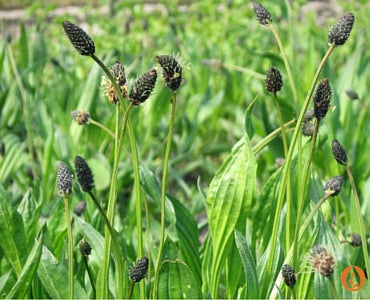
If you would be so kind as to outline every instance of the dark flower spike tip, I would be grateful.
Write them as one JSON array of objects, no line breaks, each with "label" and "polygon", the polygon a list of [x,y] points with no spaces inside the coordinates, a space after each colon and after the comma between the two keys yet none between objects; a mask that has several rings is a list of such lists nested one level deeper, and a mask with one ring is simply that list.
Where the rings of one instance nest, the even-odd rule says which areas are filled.
[{"label": "dark flower spike tip", "polygon": [[141,281],[146,275],[148,269],[149,263],[149,261],[147,257],[143,257],[143,258],[139,260],[136,264],[129,272],[130,277],[132,281],[137,282]]},{"label": "dark flower spike tip", "polygon": [[65,195],[63,196],[68,197],[72,192],[72,175],[65,164],[66,163],[60,162],[58,167],[57,176],[57,186],[59,190],[60,194]]},{"label": "dark flower spike tip", "polygon": [[282,268],[282,276],[284,281],[286,285],[292,288],[293,288],[296,282],[297,276],[297,275],[294,269],[290,265],[286,264],[284,264]]},{"label": "dark flower spike tip", "polygon": [[166,86],[171,89],[171,91],[175,92],[179,87],[182,81],[182,68],[178,62],[175,58],[169,55],[158,55],[160,56],[156,56],[156,59],[158,63],[159,63],[163,70],[163,77],[165,81]]},{"label": "dark flower spike tip", "polygon": [[253,4],[253,8],[258,21],[259,21],[259,23],[263,25],[267,25],[270,23],[272,23],[272,18],[270,13],[264,6],[257,2],[254,2]]},{"label": "dark flower spike tip", "polygon": [[139,105],[144,102],[148,99],[155,85],[157,77],[157,73],[155,69],[153,69],[144,74],[135,81],[130,91],[129,96],[129,101],[133,103],[132,104],[136,106]]},{"label": "dark flower spike tip", "polygon": [[344,181],[343,177],[341,176],[335,176],[329,180],[326,184],[324,188],[325,191],[330,191],[330,194],[331,196],[335,196],[339,194],[343,185]]},{"label": "dark flower spike tip", "polygon": [[266,74],[265,79],[265,84],[267,91],[268,91],[275,94],[279,91],[280,91],[283,85],[282,75],[281,74],[278,68],[277,68],[273,66],[271,67],[270,67]]},{"label": "dark flower spike tip", "polygon": [[339,164],[344,165],[347,163],[347,157],[345,149],[342,146],[339,142],[338,140],[334,139],[332,142],[332,153],[334,157]]},{"label": "dark flower spike tip", "polygon": [[344,44],[346,42],[350,35],[355,19],[354,13],[348,12],[339,18],[335,24],[330,30],[328,34],[328,40],[329,44],[333,44],[333,42],[335,46],[339,46]]},{"label": "dark flower spike tip", "polygon": [[85,212],[86,208],[86,202],[84,201],[82,201],[80,202],[76,205],[74,209],[74,213],[78,216],[80,216]]},{"label": "dark flower spike tip", "polygon": [[84,256],[89,256],[91,253],[92,248],[90,244],[84,239],[86,238],[83,238],[79,243],[79,249],[80,253]]},{"label": "dark flower spike tip", "polygon": [[354,247],[360,247],[362,244],[361,236],[357,234],[353,233],[351,236],[351,245]]},{"label": "dark flower spike tip", "polygon": [[314,114],[315,118],[320,119],[324,118],[329,108],[330,104],[331,95],[332,95],[330,86],[328,78],[324,78],[319,84],[316,90],[316,92],[313,99],[314,107]]},{"label": "dark flower spike tip", "polygon": [[76,171],[77,179],[83,191],[88,192],[92,190],[94,186],[94,181],[92,172],[89,166],[85,160],[80,156],[76,156],[75,159],[75,167]]},{"label": "dark flower spike tip", "polygon": [[83,29],[76,25],[68,21],[63,21],[63,27],[66,34],[74,48],[82,55],[89,56],[93,55],[95,52],[95,47],[94,43],[92,39]]}]

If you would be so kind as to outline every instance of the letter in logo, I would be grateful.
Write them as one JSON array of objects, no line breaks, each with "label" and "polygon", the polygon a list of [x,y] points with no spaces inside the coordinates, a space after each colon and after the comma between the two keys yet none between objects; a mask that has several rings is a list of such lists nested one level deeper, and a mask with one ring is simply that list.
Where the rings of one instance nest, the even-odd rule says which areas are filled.
[{"label": "letter in logo", "polygon": [[[349,266],[342,271],[341,280],[342,284],[346,290],[353,292],[358,291],[364,286],[366,279],[364,272],[360,267],[356,266]],[[356,277],[355,271],[358,275],[359,281],[359,283]],[[348,278],[348,283],[347,284],[347,280]],[[353,270],[354,267],[355,270]],[[347,277],[349,277],[350,274],[350,278]]]}]

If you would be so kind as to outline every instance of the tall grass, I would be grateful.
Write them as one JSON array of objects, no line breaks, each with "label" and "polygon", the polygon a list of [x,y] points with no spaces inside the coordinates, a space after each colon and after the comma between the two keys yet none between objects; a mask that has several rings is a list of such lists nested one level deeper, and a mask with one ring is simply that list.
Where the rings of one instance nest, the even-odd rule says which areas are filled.
[{"label": "tall grass", "polygon": [[[340,47],[328,46],[327,31],[341,14],[325,19],[325,25],[316,25],[314,13],[303,14],[304,7],[298,3],[262,2],[271,13],[272,21],[263,26],[257,22],[252,6],[240,1],[217,5],[212,1],[193,2],[184,6],[175,1],[166,4],[166,14],[159,5],[149,12],[143,4],[115,3],[116,15],[108,19],[89,12],[86,24],[68,15],[55,18],[50,24],[40,20],[37,26],[21,25],[19,35],[11,40],[0,39],[0,107],[0,214],[0,288],[3,298],[70,298],[72,293],[75,298],[155,298],[319,298],[368,298],[368,280],[360,291],[352,294],[341,284],[341,274],[346,267],[353,265],[368,269],[369,195],[368,133],[369,129],[368,79],[370,75],[366,22],[370,16],[367,2],[339,2],[343,10],[355,12],[355,24],[348,41]],[[125,65],[128,92],[140,75],[152,69],[159,73],[154,91],[141,106],[134,106],[124,95],[108,69],[117,61]],[[56,185],[58,162],[62,161],[76,175],[74,160],[76,156],[84,157],[94,176],[94,188],[86,194],[74,178],[71,197],[63,199],[58,193]],[[330,107],[325,117],[314,122],[313,136],[304,136],[301,132],[307,110],[313,108],[312,99],[322,78],[328,78],[331,89]],[[82,27],[94,40],[95,52],[91,57],[79,55],[70,44],[62,28],[65,18]],[[156,61],[156,55],[180,53],[184,77],[176,94],[168,88],[162,68]],[[333,258],[335,267],[324,276],[312,264],[315,245],[321,245]],[[277,66],[283,77],[283,88],[273,95],[265,89],[265,75],[270,66]],[[332,139],[338,139],[346,150],[348,161],[345,167],[339,165],[332,156]],[[297,274],[294,290],[285,285],[280,273],[283,264],[290,264]],[[111,105],[100,84],[103,75],[109,78],[119,102]],[[327,181],[340,174],[345,180],[338,194],[324,187]],[[74,110],[88,112],[91,121],[79,126],[69,115]],[[91,254],[84,256],[78,251],[81,239],[91,244]],[[71,211],[80,201],[86,201],[86,210],[79,216]],[[345,90],[354,90],[360,99],[350,100]],[[352,233],[360,236],[361,245],[351,242]]]}]

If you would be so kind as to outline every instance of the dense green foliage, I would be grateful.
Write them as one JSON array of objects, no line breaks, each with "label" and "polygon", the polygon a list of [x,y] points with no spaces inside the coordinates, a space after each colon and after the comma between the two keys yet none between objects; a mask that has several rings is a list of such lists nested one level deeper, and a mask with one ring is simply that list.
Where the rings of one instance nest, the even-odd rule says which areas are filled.
[{"label": "dense green foliage", "polygon": [[[174,0],[152,5],[117,0],[114,17],[109,17],[97,7],[82,6],[78,16],[64,15],[48,19],[47,15],[55,7],[49,6],[43,11],[38,0],[27,9],[27,14],[35,16],[36,24],[22,23],[17,36],[8,44],[2,37],[0,44],[0,297],[21,298],[68,298],[68,258],[65,207],[56,183],[58,164],[62,160],[76,177],[74,162],[77,155],[86,159],[94,176],[94,194],[102,209],[107,210],[116,149],[113,137],[95,124],[79,125],[69,116],[72,110],[86,110],[92,120],[104,125],[112,132],[116,131],[116,105],[109,103],[101,84],[103,72],[91,58],[79,55],[71,45],[63,30],[62,21],[68,20],[83,28],[95,40],[95,53],[108,67],[119,61],[124,65],[130,85],[139,76],[155,67],[159,76],[153,93],[145,103],[131,109],[129,116],[138,153],[143,224],[143,255],[149,258],[148,275],[133,289],[133,297],[182,298],[269,298],[276,282],[281,297],[289,298],[292,292],[279,281],[282,265],[287,258],[298,274],[295,293],[298,298],[333,298],[328,279],[312,271],[309,254],[315,243],[324,246],[333,255],[335,263],[333,281],[340,298],[349,298],[352,294],[344,289],[340,280],[341,272],[349,265],[365,266],[362,247],[353,247],[348,241],[352,233],[360,234],[361,229],[354,191],[346,172],[350,167],[361,206],[361,217],[368,237],[370,230],[370,165],[368,161],[370,122],[369,83],[370,73],[368,21],[370,17],[370,6],[364,1],[337,1],[340,12],[317,24],[318,14],[308,11],[303,0],[287,6],[288,1],[265,1],[286,53],[297,90],[298,103],[295,99],[281,53],[271,30],[256,21],[252,6],[244,1],[196,1],[183,5]],[[266,137],[281,126],[273,95],[265,90],[265,75],[270,66],[276,66],[282,74],[284,85],[277,95],[283,123],[293,121],[286,129],[288,147],[292,140],[292,133],[317,69],[328,48],[328,29],[342,13],[349,11],[355,13],[355,24],[349,39],[344,45],[334,48],[319,77],[330,80],[332,96],[329,112],[321,121],[306,182],[302,182],[304,168],[309,157],[312,138],[300,135],[288,169],[276,168],[276,159],[286,157],[281,133],[270,139]],[[139,259],[134,163],[129,136],[125,133],[116,181],[117,198],[112,225],[116,232],[112,247],[112,257],[108,275],[110,298],[118,297],[121,287],[126,296],[130,288],[129,271]],[[74,180],[72,193],[68,200],[72,218],[74,293],[76,298],[94,297],[92,283],[96,283],[97,296],[105,295],[99,289],[105,257],[107,229],[96,205]],[[158,265],[158,249],[161,233],[161,187],[167,138],[170,122],[172,92],[164,84],[155,56],[163,54],[180,55],[184,78],[176,95],[176,113],[167,175],[165,204],[166,234],[161,261]],[[299,231],[315,205],[325,196],[324,184],[335,175],[344,176],[344,185],[338,196],[328,198],[307,225],[307,230],[301,235]],[[346,150],[348,168],[338,164],[332,156],[332,139],[337,139]],[[87,264],[77,248],[84,236],[93,249]],[[72,214],[73,208],[81,201],[86,201],[86,211],[80,216]],[[285,171],[289,182],[287,196],[280,192]],[[367,298],[370,294],[369,284],[358,293],[358,297]],[[298,232],[300,236],[296,251],[289,253]],[[360,99],[351,100],[346,90],[354,90]],[[117,265],[117,249],[121,253],[122,263]],[[123,273],[123,285],[119,286],[119,271]],[[91,272],[92,282],[87,273],[86,264]],[[278,237],[271,242],[274,230]],[[157,294],[151,295],[157,283]]]}]

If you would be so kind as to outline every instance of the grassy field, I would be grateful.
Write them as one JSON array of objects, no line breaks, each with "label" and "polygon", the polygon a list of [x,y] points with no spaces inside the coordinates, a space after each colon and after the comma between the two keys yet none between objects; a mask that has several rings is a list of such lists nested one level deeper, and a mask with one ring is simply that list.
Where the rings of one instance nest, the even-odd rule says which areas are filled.
[{"label": "grassy field", "polygon": [[[368,280],[359,291],[349,292],[342,281],[347,266],[359,266],[348,274],[354,284],[364,284],[363,269],[369,272],[370,192],[369,138],[370,124],[369,80],[370,76],[369,33],[370,5],[365,1],[336,1],[332,9],[310,10],[305,1],[261,1],[271,14],[272,24],[261,25],[257,19],[251,2],[239,1],[195,1],[185,4],[175,0],[149,4],[131,1],[116,1],[113,16],[109,17],[105,1],[91,1],[76,12],[53,15],[57,5],[35,1],[27,7],[16,34],[7,35],[5,23],[1,23],[0,59],[0,298],[261,298],[370,298],[370,284]],[[62,25],[66,19],[82,28],[94,41],[95,51],[81,56],[71,44]],[[353,12],[355,21],[348,40],[341,46],[328,45],[328,31],[345,12]],[[137,79],[150,70],[158,74],[155,86],[148,99],[140,105],[132,105],[132,90],[141,83]],[[123,88],[113,83],[97,61],[109,68],[119,61],[124,67],[127,80]],[[273,65],[282,75],[283,87],[278,91],[266,91],[266,74]],[[159,64],[161,55],[169,55],[170,66],[182,65],[166,81],[166,66]],[[85,188],[78,171],[82,164],[76,156],[83,158],[83,177],[93,173],[93,189]],[[306,121],[306,110],[324,109],[329,105],[325,116]],[[88,113],[88,122],[80,126],[71,116],[72,111]],[[295,284],[285,284],[281,272],[285,263],[295,269],[288,274]],[[319,82],[324,89],[330,84],[329,104],[320,101]],[[116,96],[117,103],[110,103],[102,77]],[[170,79],[182,79],[176,92],[166,85]],[[74,209],[84,200],[87,208],[79,216]],[[343,176],[343,187],[340,181],[326,186],[334,176]],[[130,101],[116,91],[128,90]],[[344,149],[333,148],[333,140],[338,140]],[[85,242],[91,246],[91,254],[81,255],[88,247]],[[302,125],[311,132],[302,134]],[[73,184],[71,193],[64,185]]]}]

